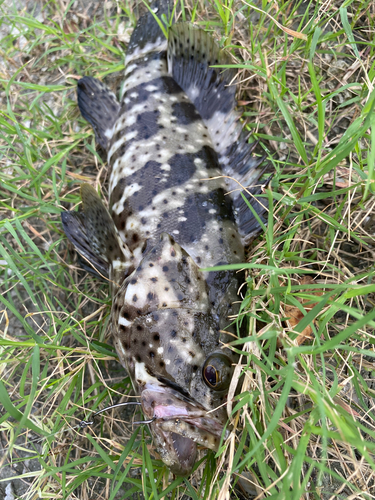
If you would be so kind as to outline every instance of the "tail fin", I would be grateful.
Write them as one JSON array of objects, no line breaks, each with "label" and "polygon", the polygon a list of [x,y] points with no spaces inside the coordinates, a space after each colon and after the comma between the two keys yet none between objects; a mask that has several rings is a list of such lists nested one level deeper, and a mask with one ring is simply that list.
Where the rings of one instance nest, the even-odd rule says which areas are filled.
[{"label": "tail fin", "polygon": [[164,14],[169,20],[172,13],[174,4],[173,0],[155,0],[151,2],[150,9],[140,17],[132,34],[127,51],[126,60],[126,64],[128,64],[134,59],[142,55],[143,52],[147,52],[154,49],[166,50],[166,39],[158,23],[155,18],[155,15],[160,21]]}]

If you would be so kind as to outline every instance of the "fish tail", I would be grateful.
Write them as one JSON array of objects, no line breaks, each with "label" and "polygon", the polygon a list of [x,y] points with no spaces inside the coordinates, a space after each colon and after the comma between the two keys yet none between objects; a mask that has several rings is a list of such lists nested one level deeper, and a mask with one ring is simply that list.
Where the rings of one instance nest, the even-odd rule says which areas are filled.
[{"label": "fish tail", "polygon": [[153,0],[148,8],[139,19],[131,37],[127,51],[126,62],[127,65],[133,60],[141,56],[145,53],[155,50],[166,50],[167,42],[165,35],[162,29],[164,16],[169,21],[173,12],[174,2],[171,0]]}]

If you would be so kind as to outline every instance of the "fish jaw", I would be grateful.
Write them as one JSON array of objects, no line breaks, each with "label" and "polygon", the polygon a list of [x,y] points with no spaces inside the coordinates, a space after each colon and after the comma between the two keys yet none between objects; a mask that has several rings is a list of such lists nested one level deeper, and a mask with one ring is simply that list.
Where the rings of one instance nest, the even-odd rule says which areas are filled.
[{"label": "fish jaw", "polygon": [[158,452],[164,462],[174,474],[182,476],[189,475],[195,463],[198,444],[217,452],[224,426],[222,421],[214,417],[199,405],[181,395],[174,389],[154,383],[147,383],[141,393],[141,403],[144,414],[147,419],[154,419],[150,426]]}]

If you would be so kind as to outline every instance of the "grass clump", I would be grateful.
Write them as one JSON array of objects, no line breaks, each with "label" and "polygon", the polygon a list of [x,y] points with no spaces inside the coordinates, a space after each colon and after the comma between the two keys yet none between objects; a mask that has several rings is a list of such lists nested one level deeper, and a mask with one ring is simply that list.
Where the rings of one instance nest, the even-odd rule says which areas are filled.
[{"label": "grass clump", "polygon": [[29,4],[30,10],[2,3],[1,86],[0,248],[1,280],[0,399],[3,409],[0,418],[2,441],[0,491],[11,477],[16,493],[28,498],[123,498],[141,494],[145,497],[238,498],[306,499],[371,498],[374,493],[374,416],[373,412],[374,334],[374,196],[375,126],[374,2],[315,3],[220,1],[194,3],[184,2],[184,15],[214,33],[233,55],[240,83],[239,102],[247,128],[260,143],[275,171],[270,196],[270,212],[265,233],[248,249],[248,284],[240,315],[248,326],[248,336],[232,344],[242,357],[234,380],[241,390],[231,403],[232,432],[215,460],[213,452],[199,461],[190,479],[171,478],[166,467],[154,457],[148,428],[129,425],[141,415],[114,409],[89,430],[81,430],[77,424],[91,411],[129,399],[131,382],[116,361],[115,351],[106,337],[110,302],[107,285],[87,276],[74,262],[61,227],[60,212],[79,203],[79,182],[100,183],[106,196],[107,165],[95,147],[93,132],[80,116],[75,101],[75,81],[85,73],[103,79],[115,90],[122,80],[123,52],[138,13],[133,1],[123,5],[71,3],[65,11],[58,2]]}]

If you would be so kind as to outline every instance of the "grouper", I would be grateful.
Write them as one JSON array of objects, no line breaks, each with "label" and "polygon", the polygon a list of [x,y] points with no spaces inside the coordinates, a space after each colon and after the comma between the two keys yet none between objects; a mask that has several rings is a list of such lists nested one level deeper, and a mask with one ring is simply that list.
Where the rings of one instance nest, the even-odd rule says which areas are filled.
[{"label": "grouper", "polygon": [[87,75],[77,82],[78,105],[82,115],[93,127],[97,143],[106,152],[110,169],[108,210],[94,188],[88,184],[81,185],[82,210],[63,212],[62,220],[65,233],[81,255],[98,274],[108,279],[112,298],[110,331],[120,362],[127,370],[146,419],[151,420],[150,427],[156,449],[162,460],[174,474],[187,475],[192,471],[197,455],[197,446],[217,451],[227,418],[226,406],[228,390],[236,357],[228,344],[239,335],[232,318],[238,313],[239,289],[245,276],[235,271],[221,270],[214,272],[200,270],[209,267],[245,262],[244,247],[251,237],[259,231],[259,220],[266,211],[265,197],[258,196],[262,189],[263,158],[253,156],[254,143],[250,144],[242,128],[235,98],[235,71],[221,67],[232,62],[210,34],[187,22],[177,23],[168,28],[168,41],[155,18],[170,19],[173,5],[166,0],[154,1],[138,20],[127,49],[125,74],[120,99],[99,80]]}]

